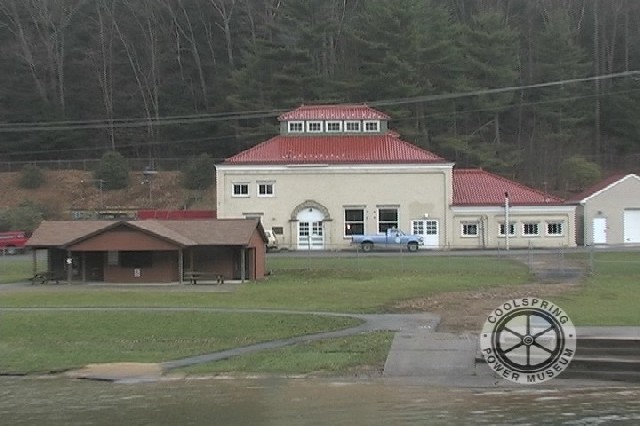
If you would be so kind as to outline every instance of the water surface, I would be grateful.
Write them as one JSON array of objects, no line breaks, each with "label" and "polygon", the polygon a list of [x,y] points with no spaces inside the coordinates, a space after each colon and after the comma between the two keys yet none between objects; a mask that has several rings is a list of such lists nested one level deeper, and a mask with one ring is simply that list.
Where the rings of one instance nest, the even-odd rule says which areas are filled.
[{"label": "water surface", "polygon": [[360,380],[302,379],[208,379],[166,380],[150,383],[123,384],[55,378],[0,378],[0,425],[298,425],[414,425],[499,424],[520,425],[537,424],[596,425],[601,424],[640,425],[640,387],[536,388],[482,389],[456,388],[378,379]]}]

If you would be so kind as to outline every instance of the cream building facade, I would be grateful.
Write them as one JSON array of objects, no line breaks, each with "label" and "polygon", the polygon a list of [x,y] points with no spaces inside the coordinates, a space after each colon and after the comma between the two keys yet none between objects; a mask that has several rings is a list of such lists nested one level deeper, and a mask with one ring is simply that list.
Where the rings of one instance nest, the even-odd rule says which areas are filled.
[{"label": "cream building facade", "polygon": [[[560,200],[483,171],[454,169],[454,164],[430,152],[401,140],[397,134],[388,129],[389,116],[365,105],[321,105],[304,106],[280,116],[280,135],[229,158],[216,168],[217,218],[260,218],[264,227],[275,231],[280,247],[292,250],[337,250],[349,247],[352,235],[384,233],[388,227],[423,236],[424,249],[503,247],[507,239],[513,247],[549,247],[575,245],[574,207],[563,205]],[[514,205],[509,208],[514,233],[506,237],[499,235],[505,216],[504,197],[496,199],[495,193],[513,192]],[[521,225],[525,233],[517,232]]]},{"label": "cream building facade", "polygon": [[452,222],[451,245],[456,248],[546,248],[575,246],[575,207],[566,204],[560,199],[480,169],[454,169],[453,183],[454,193],[453,203],[450,207]]},{"label": "cream building facade", "polygon": [[577,237],[578,244],[585,245],[640,245],[640,176],[633,174],[617,174],[605,179],[572,198],[566,202],[577,206],[577,224],[578,228]]}]

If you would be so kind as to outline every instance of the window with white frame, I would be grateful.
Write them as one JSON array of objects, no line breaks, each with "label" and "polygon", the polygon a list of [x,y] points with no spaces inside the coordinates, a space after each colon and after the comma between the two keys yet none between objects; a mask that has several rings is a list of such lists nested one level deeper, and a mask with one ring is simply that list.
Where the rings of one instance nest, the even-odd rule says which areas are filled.
[{"label": "window with white frame", "polygon": [[478,222],[463,222],[461,225],[461,235],[464,237],[474,237],[478,236],[479,230],[479,226]]},{"label": "window with white frame", "polygon": [[307,132],[312,133],[318,133],[323,131],[323,122],[321,121],[308,121],[307,124]]},{"label": "window with white frame", "polygon": [[563,234],[563,222],[557,221],[559,222],[547,222],[546,225],[546,234],[550,236],[562,236]]},{"label": "window with white frame", "polygon": [[257,185],[257,193],[259,197],[273,197],[275,193],[274,188],[275,186],[273,182],[258,182]]},{"label": "window with white frame", "polygon": [[[505,236],[505,223],[500,223],[499,226],[499,236]],[[515,224],[512,222],[510,222],[509,225],[509,234],[510,236],[515,235]]]},{"label": "window with white frame", "polygon": [[291,133],[303,133],[304,131],[304,122],[302,121],[292,121],[288,122],[288,131]]},{"label": "window with white frame", "polygon": [[527,223],[523,223],[522,232],[523,236],[538,236],[539,234],[539,223],[537,222],[525,222]]},{"label": "window with white frame", "polygon": [[326,131],[329,132],[341,132],[342,130],[342,122],[340,121],[327,121],[326,124]]},{"label": "window with white frame", "polygon": [[232,195],[235,197],[248,197],[249,195],[249,187],[248,183],[234,183],[232,188]]},{"label": "window with white frame", "polygon": [[379,121],[364,121],[364,131],[367,132],[379,132],[380,126],[380,125]]},{"label": "window with white frame", "polygon": [[360,121],[345,121],[345,131],[348,132],[360,132],[361,130],[361,125]]},{"label": "window with white frame", "polygon": [[344,236],[359,235],[364,235],[365,224],[364,220],[365,216],[363,208],[345,208],[344,213]]},{"label": "window with white frame", "polygon": [[398,208],[387,207],[383,208],[378,208],[378,233],[386,233],[387,229],[394,228],[398,228]]}]

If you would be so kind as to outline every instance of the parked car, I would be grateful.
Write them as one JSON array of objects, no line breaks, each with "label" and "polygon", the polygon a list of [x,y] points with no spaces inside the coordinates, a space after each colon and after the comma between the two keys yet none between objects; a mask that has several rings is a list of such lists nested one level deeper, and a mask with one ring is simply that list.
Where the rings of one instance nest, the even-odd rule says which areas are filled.
[{"label": "parked car", "polygon": [[276,236],[271,229],[265,229],[265,234],[267,238],[267,242],[266,247],[267,251],[274,251],[278,250],[278,241]]},{"label": "parked car", "polygon": [[6,232],[0,232],[0,251],[7,254],[12,255],[21,252],[25,249],[24,247],[30,236],[30,233],[23,231],[8,231]]},{"label": "parked car", "polygon": [[369,252],[376,246],[383,246],[387,247],[392,246],[406,246],[409,251],[414,252],[418,250],[419,246],[424,244],[423,236],[417,235],[407,235],[402,231],[395,228],[388,228],[385,234],[367,235],[353,235],[351,243],[353,245],[360,245],[363,252]]}]

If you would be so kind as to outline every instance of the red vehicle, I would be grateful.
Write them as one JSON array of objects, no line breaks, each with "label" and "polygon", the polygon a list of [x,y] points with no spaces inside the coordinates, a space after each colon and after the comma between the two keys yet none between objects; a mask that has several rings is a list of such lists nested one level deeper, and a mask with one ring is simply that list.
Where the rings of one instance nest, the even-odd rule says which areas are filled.
[{"label": "red vehicle", "polygon": [[12,255],[24,250],[24,247],[30,236],[30,233],[23,231],[8,231],[6,232],[0,232],[0,251]]}]

